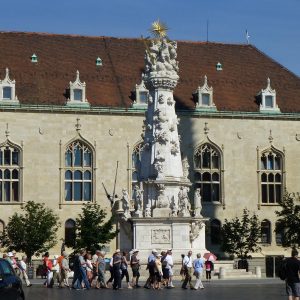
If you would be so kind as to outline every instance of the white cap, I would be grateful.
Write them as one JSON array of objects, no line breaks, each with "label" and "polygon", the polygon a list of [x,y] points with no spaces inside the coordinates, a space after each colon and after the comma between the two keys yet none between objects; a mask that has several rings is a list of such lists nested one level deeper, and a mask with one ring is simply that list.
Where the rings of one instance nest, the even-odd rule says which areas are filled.
[{"label": "white cap", "polygon": [[152,253],[157,253],[158,251],[156,249],[152,249]]},{"label": "white cap", "polygon": [[14,255],[12,252],[8,252],[8,255],[9,257],[13,257]]}]

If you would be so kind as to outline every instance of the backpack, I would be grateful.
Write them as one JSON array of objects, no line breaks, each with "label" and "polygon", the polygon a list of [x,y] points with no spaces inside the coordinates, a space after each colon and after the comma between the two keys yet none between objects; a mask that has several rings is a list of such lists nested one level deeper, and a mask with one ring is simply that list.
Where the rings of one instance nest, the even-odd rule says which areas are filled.
[{"label": "backpack", "polygon": [[286,280],[287,276],[287,261],[285,260],[283,260],[280,265],[278,272],[279,278],[282,280]]}]

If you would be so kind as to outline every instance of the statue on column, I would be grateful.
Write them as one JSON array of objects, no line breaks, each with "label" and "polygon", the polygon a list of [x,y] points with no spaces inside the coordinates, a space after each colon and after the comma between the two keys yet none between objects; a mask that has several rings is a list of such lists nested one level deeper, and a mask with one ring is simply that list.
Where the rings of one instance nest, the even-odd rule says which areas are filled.
[{"label": "statue on column", "polygon": [[197,217],[202,216],[201,213],[202,208],[201,199],[201,190],[200,188],[196,188],[194,195],[194,216]]},{"label": "statue on column", "polygon": [[124,211],[123,215],[125,220],[126,220],[131,217],[130,210],[130,204],[129,197],[128,193],[126,189],[122,189],[122,195],[121,202],[122,210]]},{"label": "statue on column", "polygon": [[189,217],[190,215],[190,211],[191,207],[190,202],[188,196],[189,188],[184,186],[181,186],[178,195],[179,215],[179,216],[184,217]]},{"label": "statue on column", "polygon": [[135,211],[135,215],[138,216],[142,216],[143,212],[143,190],[138,187],[140,186],[136,185],[135,185],[134,189],[133,196]]}]

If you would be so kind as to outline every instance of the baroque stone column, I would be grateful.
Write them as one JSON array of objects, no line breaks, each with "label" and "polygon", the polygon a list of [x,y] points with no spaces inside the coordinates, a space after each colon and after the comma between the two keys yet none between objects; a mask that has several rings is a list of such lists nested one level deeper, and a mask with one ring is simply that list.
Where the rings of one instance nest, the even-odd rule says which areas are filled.
[{"label": "baroque stone column", "polygon": [[[188,187],[190,183],[187,178],[183,173],[180,145],[180,141],[177,128],[178,122],[178,118],[175,111],[175,103],[173,95],[173,91],[176,86],[179,79],[178,73],[177,50],[177,43],[174,41],[170,41],[165,37],[159,37],[151,40],[151,44],[147,46],[145,56],[145,71],[143,78],[145,84],[149,91],[148,106],[144,123],[145,130],[143,134],[144,142],[144,147],[142,152],[141,167],[141,174],[143,185],[145,206],[153,208],[153,217],[162,217],[177,216],[178,213],[185,217],[190,216],[190,206],[187,197]],[[185,199],[180,196],[184,190]]]}]

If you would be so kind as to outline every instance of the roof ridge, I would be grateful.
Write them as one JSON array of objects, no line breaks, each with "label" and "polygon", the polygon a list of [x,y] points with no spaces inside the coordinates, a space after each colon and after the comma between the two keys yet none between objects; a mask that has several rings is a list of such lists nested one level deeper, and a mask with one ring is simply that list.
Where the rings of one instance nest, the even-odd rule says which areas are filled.
[{"label": "roof ridge", "polygon": [[[142,38],[140,37],[118,37],[110,36],[98,35],[100,36],[94,35],[75,34],[67,33],[58,33],[42,32],[20,31],[6,31],[0,30],[0,34],[19,34],[30,35],[51,36],[65,36],[77,38],[86,38],[97,39],[101,38],[103,39],[134,40],[142,40]],[[208,44],[223,45],[244,46],[250,46],[250,45],[242,43],[226,42],[208,41],[186,40],[176,39],[174,40],[180,43],[197,44]]]}]

